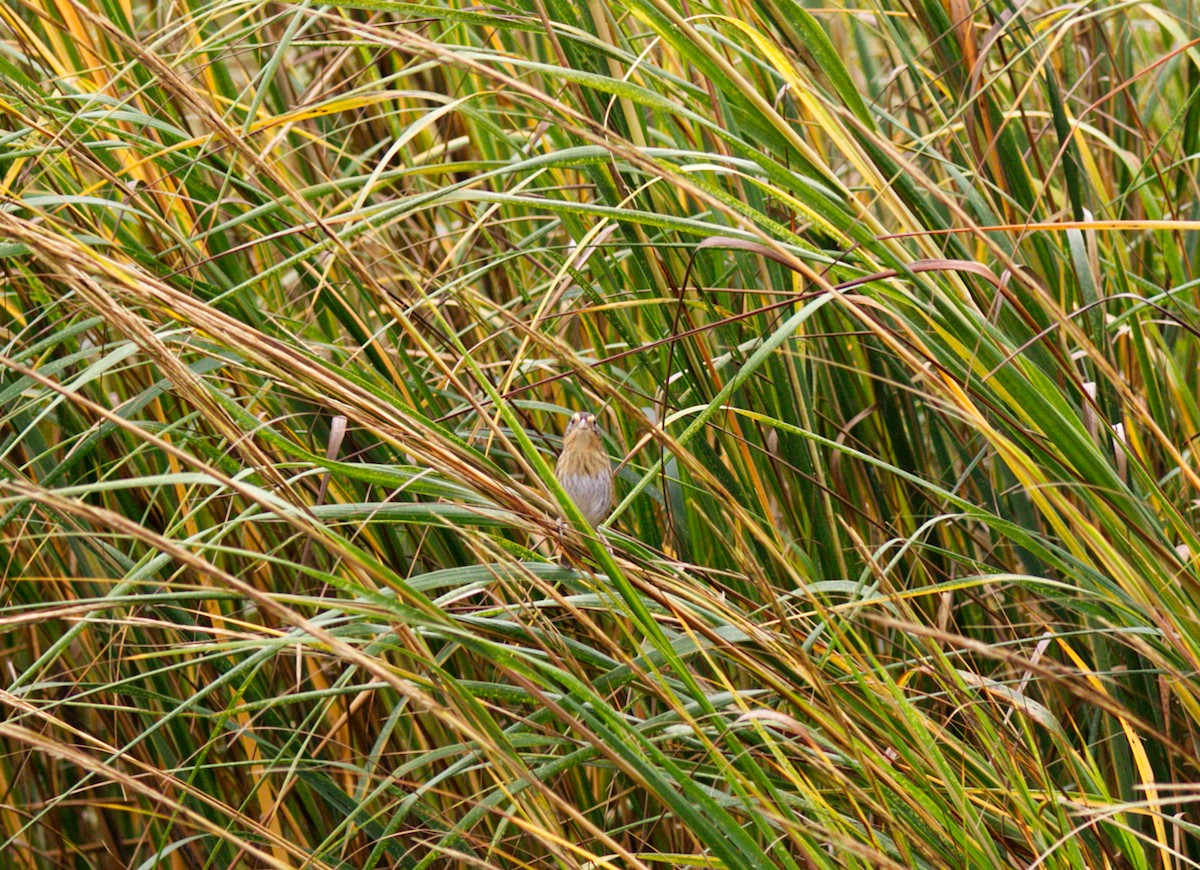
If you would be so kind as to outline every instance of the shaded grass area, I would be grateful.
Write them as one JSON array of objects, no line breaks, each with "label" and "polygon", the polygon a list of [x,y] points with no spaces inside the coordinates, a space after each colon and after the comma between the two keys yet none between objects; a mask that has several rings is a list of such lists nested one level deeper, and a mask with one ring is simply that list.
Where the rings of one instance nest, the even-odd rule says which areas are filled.
[{"label": "shaded grass area", "polygon": [[[17,867],[1189,867],[1197,861],[1197,494],[1199,42],[1196,3],[1000,6],[805,7],[790,0],[594,3],[131,6],[23,0],[0,8],[0,619],[0,842]],[[596,412],[618,469],[617,509],[598,531],[582,524],[550,473],[569,412]]]}]

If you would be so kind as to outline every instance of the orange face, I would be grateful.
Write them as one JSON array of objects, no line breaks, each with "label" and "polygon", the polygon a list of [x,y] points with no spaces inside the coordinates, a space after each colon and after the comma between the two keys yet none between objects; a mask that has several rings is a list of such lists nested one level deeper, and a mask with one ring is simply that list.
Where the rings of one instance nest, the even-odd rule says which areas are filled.
[{"label": "orange face", "polygon": [[564,437],[564,449],[559,462],[559,469],[564,473],[582,475],[609,473],[611,466],[594,414],[577,412],[572,417],[566,429]]}]

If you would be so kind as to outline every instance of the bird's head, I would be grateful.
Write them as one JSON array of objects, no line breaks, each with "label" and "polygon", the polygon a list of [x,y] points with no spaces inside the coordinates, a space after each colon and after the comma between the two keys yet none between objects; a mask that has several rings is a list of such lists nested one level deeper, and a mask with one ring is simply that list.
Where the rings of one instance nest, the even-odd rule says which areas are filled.
[{"label": "bird's head", "polygon": [[602,465],[606,467],[609,461],[596,417],[593,413],[577,412],[571,417],[564,434],[564,455],[572,468],[580,461],[591,472]]},{"label": "bird's head", "polygon": [[598,435],[599,433],[596,417],[593,413],[577,412],[572,415],[565,431],[565,437],[569,437],[574,434],[589,431]]}]

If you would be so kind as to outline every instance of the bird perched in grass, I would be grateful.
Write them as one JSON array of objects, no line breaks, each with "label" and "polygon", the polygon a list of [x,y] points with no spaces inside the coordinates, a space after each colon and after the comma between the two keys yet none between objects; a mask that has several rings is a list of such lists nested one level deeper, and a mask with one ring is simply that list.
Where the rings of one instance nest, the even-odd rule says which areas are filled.
[{"label": "bird perched in grass", "polygon": [[612,464],[599,431],[595,415],[590,413],[574,413],[564,433],[564,446],[555,469],[555,476],[589,523],[594,527],[607,516],[613,501],[613,479]]}]

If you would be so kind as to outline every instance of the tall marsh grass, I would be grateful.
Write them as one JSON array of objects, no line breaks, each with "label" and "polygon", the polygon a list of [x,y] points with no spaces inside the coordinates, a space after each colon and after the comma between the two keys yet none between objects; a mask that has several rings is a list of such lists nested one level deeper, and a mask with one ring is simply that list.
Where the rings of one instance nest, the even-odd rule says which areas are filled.
[{"label": "tall marsh grass", "polygon": [[[0,846],[10,867],[458,868],[1186,868],[1200,863],[1200,405],[1200,9],[1195,2],[985,5],[933,0],[869,6],[806,6],[794,0],[675,0],[297,4],[11,0],[0,8]],[[598,531],[579,524],[550,472],[570,412],[595,411],[618,467],[617,509]]]}]

